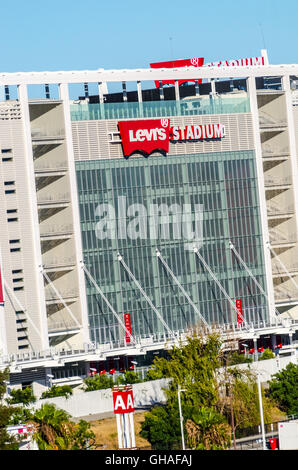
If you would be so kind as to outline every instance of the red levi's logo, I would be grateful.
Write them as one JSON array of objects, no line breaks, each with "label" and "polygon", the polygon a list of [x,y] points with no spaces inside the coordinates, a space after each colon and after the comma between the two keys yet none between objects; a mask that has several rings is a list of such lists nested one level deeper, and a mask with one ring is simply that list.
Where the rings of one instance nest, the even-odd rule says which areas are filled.
[{"label": "red levi's logo", "polygon": [[[168,68],[193,67],[202,67],[204,63],[204,58],[200,57],[201,58],[195,58],[175,60],[171,61],[152,63],[150,65],[151,68]],[[179,85],[183,83],[192,82],[196,81],[194,80],[196,79],[186,79],[182,80],[178,80]],[[168,84],[173,84],[176,82],[173,80],[163,80],[162,83],[163,85]],[[155,81],[155,85],[158,89],[159,85],[159,81]],[[198,83],[202,83],[202,79],[198,79]]]},{"label": "red levi's logo", "polygon": [[135,152],[139,152],[148,155],[156,150],[164,151],[166,154],[169,150],[170,119],[165,119],[143,120],[123,121],[117,122],[121,137],[123,150],[125,156],[128,156]]}]

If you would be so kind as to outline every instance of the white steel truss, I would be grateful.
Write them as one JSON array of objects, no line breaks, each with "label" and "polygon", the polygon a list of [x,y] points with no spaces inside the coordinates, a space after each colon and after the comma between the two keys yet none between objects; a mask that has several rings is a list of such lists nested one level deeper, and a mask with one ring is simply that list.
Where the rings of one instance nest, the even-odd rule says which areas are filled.
[{"label": "white steel truss", "polygon": [[169,273],[170,274],[174,281],[178,286],[181,291],[195,311],[208,330],[210,331],[210,326],[202,315],[198,308],[194,303],[181,284],[177,278],[164,259],[161,254],[159,250],[157,248],[156,253],[156,254],[158,258],[162,263],[165,268]]},{"label": "white steel truss", "polygon": [[82,263],[82,268],[96,290],[100,295],[111,311],[124,331],[130,339],[131,343],[135,343],[135,339],[134,338],[126,327],[122,320],[118,314],[108,300],[100,288],[91,274],[87,269],[84,263]]},{"label": "white steel truss", "polygon": [[[263,288],[257,280],[256,278],[246,264],[236,249],[231,241],[229,241],[229,244],[230,248],[233,252],[241,264],[249,275],[253,280],[261,292],[266,298],[268,301],[269,303],[269,298],[267,294],[264,290]],[[279,315],[279,312],[278,312],[275,307],[275,317],[272,318],[274,318]]]},{"label": "white steel truss", "polygon": [[14,305],[11,299],[11,296],[15,301],[16,303],[19,307],[22,312],[24,312],[25,315],[31,325],[40,338],[41,339],[42,339],[41,334],[37,327],[31,318],[27,311],[23,306],[12,290],[9,286],[4,278],[3,279],[3,284],[6,291],[9,299],[14,310],[16,310]]},{"label": "white steel truss", "polygon": [[73,320],[80,329],[82,328],[82,326],[78,321],[73,314],[71,310],[66,303],[60,294],[47,274],[42,267],[41,271],[43,275],[51,287],[54,291],[57,296]]},{"label": "white steel truss", "polygon": [[293,277],[289,272],[284,264],[279,257],[276,252],[271,246],[270,242],[268,242],[267,245],[269,249],[274,256],[278,261],[284,270],[284,271],[287,275],[298,291],[298,285]]},{"label": "white steel truss", "polygon": [[131,271],[125,262],[121,254],[119,252],[118,254],[118,260],[122,265],[133,281],[136,285],[155,313],[164,327],[167,331],[171,337],[175,338],[175,336],[173,332],[169,327],[162,317],[161,315],[152,302]]},{"label": "white steel truss", "polygon": [[[194,252],[200,260],[205,268],[209,273],[216,284],[227,299],[231,306],[234,311],[235,309],[236,315],[237,313],[237,309],[236,305],[228,294],[213,272],[210,267],[199,252],[198,248],[194,247]],[[243,323],[246,324],[246,322],[243,318]]]}]

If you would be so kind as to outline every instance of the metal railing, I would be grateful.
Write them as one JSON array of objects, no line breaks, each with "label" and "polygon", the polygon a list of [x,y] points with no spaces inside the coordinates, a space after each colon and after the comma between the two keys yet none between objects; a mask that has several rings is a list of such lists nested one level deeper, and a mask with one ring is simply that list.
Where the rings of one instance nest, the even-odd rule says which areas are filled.
[{"label": "metal railing", "polygon": [[64,162],[58,162],[54,164],[56,165],[51,164],[51,166],[48,162],[48,164],[41,165],[40,163],[35,165],[34,167],[34,171],[37,173],[61,171],[65,171],[68,169],[68,165],[67,161],[62,161]]},{"label": "metal railing", "polygon": [[57,268],[61,267],[72,266],[76,264],[76,258],[72,256],[73,257],[67,257],[61,258],[61,257],[46,259],[43,260],[43,265],[44,269],[49,269],[57,267]]},{"label": "metal railing", "polygon": [[[274,263],[273,261],[272,266],[272,273],[275,274],[285,274],[286,272],[284,268],[278,263]],[[298,263],[293,263],[291,264],[287,264],[286,266],[287,270],[289,273],[298,271]]]},{"label": "metal railing", "polygon": [[67,225],[58,225],[44,226],[40,226],[40,235],[41,237],[50,236],[54,236],[65,235],[73,233],[73,227],[72,223]]},{"label": "metal railing", "polygon": [[[261,432],[260,425],[256,425],[254,426],[241,429],[236,429],[236,438],[239,439],[251,436],[261,435]],[[265,428],[265,433],[268,434],[273,433],[277,433],[278,435],[278,424],[281,423],[290,421],[298,419],[298,415],[292,415],[290,416],[286,416],[283,420],[264,424]]]},{"label": "metal railing", "polygon": [[[85,343],[84,348],[64,350],[57,348],[52,348],[42,351],[17,354],[4,355],[0,356],[0,365],[4,365],[40,361],[45,361],[58,358],[69,357],[75,357],[79,360],[80,356],[84,361],[86,356],[96,354],[99,358],[101,353],[114,352],[121,354],[121,350],[127,354],[131,350],[133,355],[136,348],[142,349],[142,348],[155,346],[164,348],[166,345],[170,346],[174,344],[173,338],[170,338],[167,334],[157,333],[152,335],[134,336],[135,343],[126,344],[125,339],[121,340],[111,341],[104,344],[100,344],[95,342]],[[237,335],[240,339],[249,333],[259,333],[266,334],[266,329],[272,330],[272,328],[284,328],[286,335],[289,328],[298,329],[298,319],[284,318],[277,317],[271,319],[252,322],[244,327],[237,323],[233,323],[218,325],[217,330],[224,337],[230,338],[232,333]],[[176,341],[184,341],[196,330],[190,330],[186,331],[174,331]],[[213,330],[216,331],[216,326]]]},{"label": "metal railing", "polygon": [[279,127],[283,127],[287,126],[287,121],[284,119],[276,119],[278,118],[272,116],[264,111],[259,110],[259,123],[260,127],[264,128]]},{"label": "metal railing", "polygon": [[296,233],[286,234],[283,232],[277,229],[270,229],[269,236],[271,244],[272,243],[291,243],[296,242],[297,238],[297,237]]},{"label": "metal railing", "polygon": [[[60,293],[62,299],[73,298],[78,297],[78,291],[75,289],[70,289],[63,291],[59,292],[59,295]],[[45,291],[45,295],[46,301],[59,300],[60,300],[56,293],[51,291],[50,292],[51,287],[46,287]]]},{"label": "metal railing", "polygon": [[274,186],[291,185],[292,183],[292,179],[290,175],[288,176],[276,176],[266,175],[265,173],[264,180],[265,186]]},{"label": "metal railing", "polygon": [[295,293],[295,290],[291,291],[285,288],[281,287],[275,287],[274,292],[275,301],[276,300],[281,300],[292,301],[298,299],[298,294],[297,290]]},{"label": "metal railing", "polygon": [[289,205],[285,207],[281,204],[273,203],[272,201],[267,204],[267,214],[269,215],[273,215],[277,214],[279,215],[292,213],[294,212],[294,208],[293,205]]},{"label": "metal railing", "polygon": [[57,204],[61,203],[70,202],[70,194],[68,193],[64,193],[60,194],[54,194],[56,195],[51,194],[47,194],[41,195],[37,194],[37,203],[40,204]]},{"label": "metal railing", "polygon": [[55,130],[33,128],[32,130],[31,128],[31,137],[33,140],[48,139],[58,139],[65,138],[65,130],[60,128],[61,129],[53,129]]},{"label": "metal railing", "polygon": [[57,331],[67,331],[76,329],[77,330],[79,328],[78,325],[72,322],[67,322],[63,321],[65,322],[48,322],[48,331],[51,333]]}]

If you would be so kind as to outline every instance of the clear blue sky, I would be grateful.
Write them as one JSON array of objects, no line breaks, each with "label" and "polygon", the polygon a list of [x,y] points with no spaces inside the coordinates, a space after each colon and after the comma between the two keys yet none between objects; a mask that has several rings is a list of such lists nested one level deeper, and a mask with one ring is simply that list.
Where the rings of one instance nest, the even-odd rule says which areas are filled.
[{"label": "clear blue sky", "polygon": [[262,48],[267,47],[270,64],[298,63],[298,0],[247,0],[243,1],[229,0],[157,0],[146,1],[138,0],[91,0],[87,1],[71,0],[13,0],[9,2],[1,2],[1,72],[9,72],[94,69],[99,68],[143,68],[149,66],[150,61],[167,60],[202,56],[207,61],[258,56]]}]

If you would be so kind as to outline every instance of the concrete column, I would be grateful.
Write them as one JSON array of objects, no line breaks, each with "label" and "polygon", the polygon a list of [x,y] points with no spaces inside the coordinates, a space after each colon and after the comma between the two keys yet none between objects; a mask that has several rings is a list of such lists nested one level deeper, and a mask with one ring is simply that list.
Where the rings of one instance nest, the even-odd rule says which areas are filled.
[{"label": "concrete column", "polygon": [[39,312],[28,312],[37,329],[40,333],[39,339],[34,339],[30,338],[30,326],[29,329],[29,338],[35,350],[46,350],[49,346],[47,316],[45,295],[43,274],[41,272],[40,267],[42,264],[42,258],[40,240],[39,221],[37,205],[37,198],[35,186],[35,178],[33,158],[33,153],[31,135],[31,129],[27,85],[22,84],[18,86],[18,96],[21,108],[24,137],[24,148],[25,152],[24,159],[24,170],[27,174],[26,175],[28,183],[28,195],[31,201],[31,216],[28,221],[28,230],[31,230],[34,249],[32,256],[32,266],[36,281],[36,286],[32,284],[32,288],[36,288],[36,295],[38,299],[39,308]]},{"label": "concrete column", "polygon": [[269,315],[271,318],[275,318],[275,310],[274,289],[272,275],[272,270],[270,250],[268,249],[267,244],[269,240],[269,233],[267,215],[266,200],[264,180],[264,175],[262,157],[262,151],[259,124],[259,117],[257,99],[256,86],[255,77],[250,77],[247,79],[248,83],[248,90],[252,119],[256,158],[257,179],[258,191],[258,196],[260,208],[263,250],[265,265],[266,283],[265,290],[267,291],[268,301]]},{"label": "concrete column", "polygon": [[256,361],[258,360],[257,341],[257,337],[255,337],[253,338],[254,350],[255,350],[254,355],[254,360]]},{"label": "concrete column", "polygon": [[69,92],[67,83],[59,84],[60,99],[64,102],[63,103],[65,130],[65,137],[66,143],[68,164],[70,189],[72,205],[74,238],[75,242],[75,250],[78,279],[81,313],[82,335],[82,339],[84,343],[90,343],[89,331],[88,310],[86,292],[85,276],[81,264],[83,260],[83,253],[81,236],[80,219],[77,184],[74,157],[71,123],[70,113]]},{"label": "concrete column", "polygon": [[296,225],[296,229],[298,233],[298,219],[297,215],[298,201],[298,169],[297,162],[296,139],[296,133],[294,120],[292,100],[292,94],[290,86],[290,79],[289,75],[282,76],[282,83],[283,89],[285,93],[285,101],[288,129],[289,144],[290,156],[292,179],[293,191],[295,203]]},{"label": "concrete column", "polygon": [[143,117],[143,105],[142,94],[141,81],[137,81],[137,91],[139,107],[139,113],[140,117]]}]

